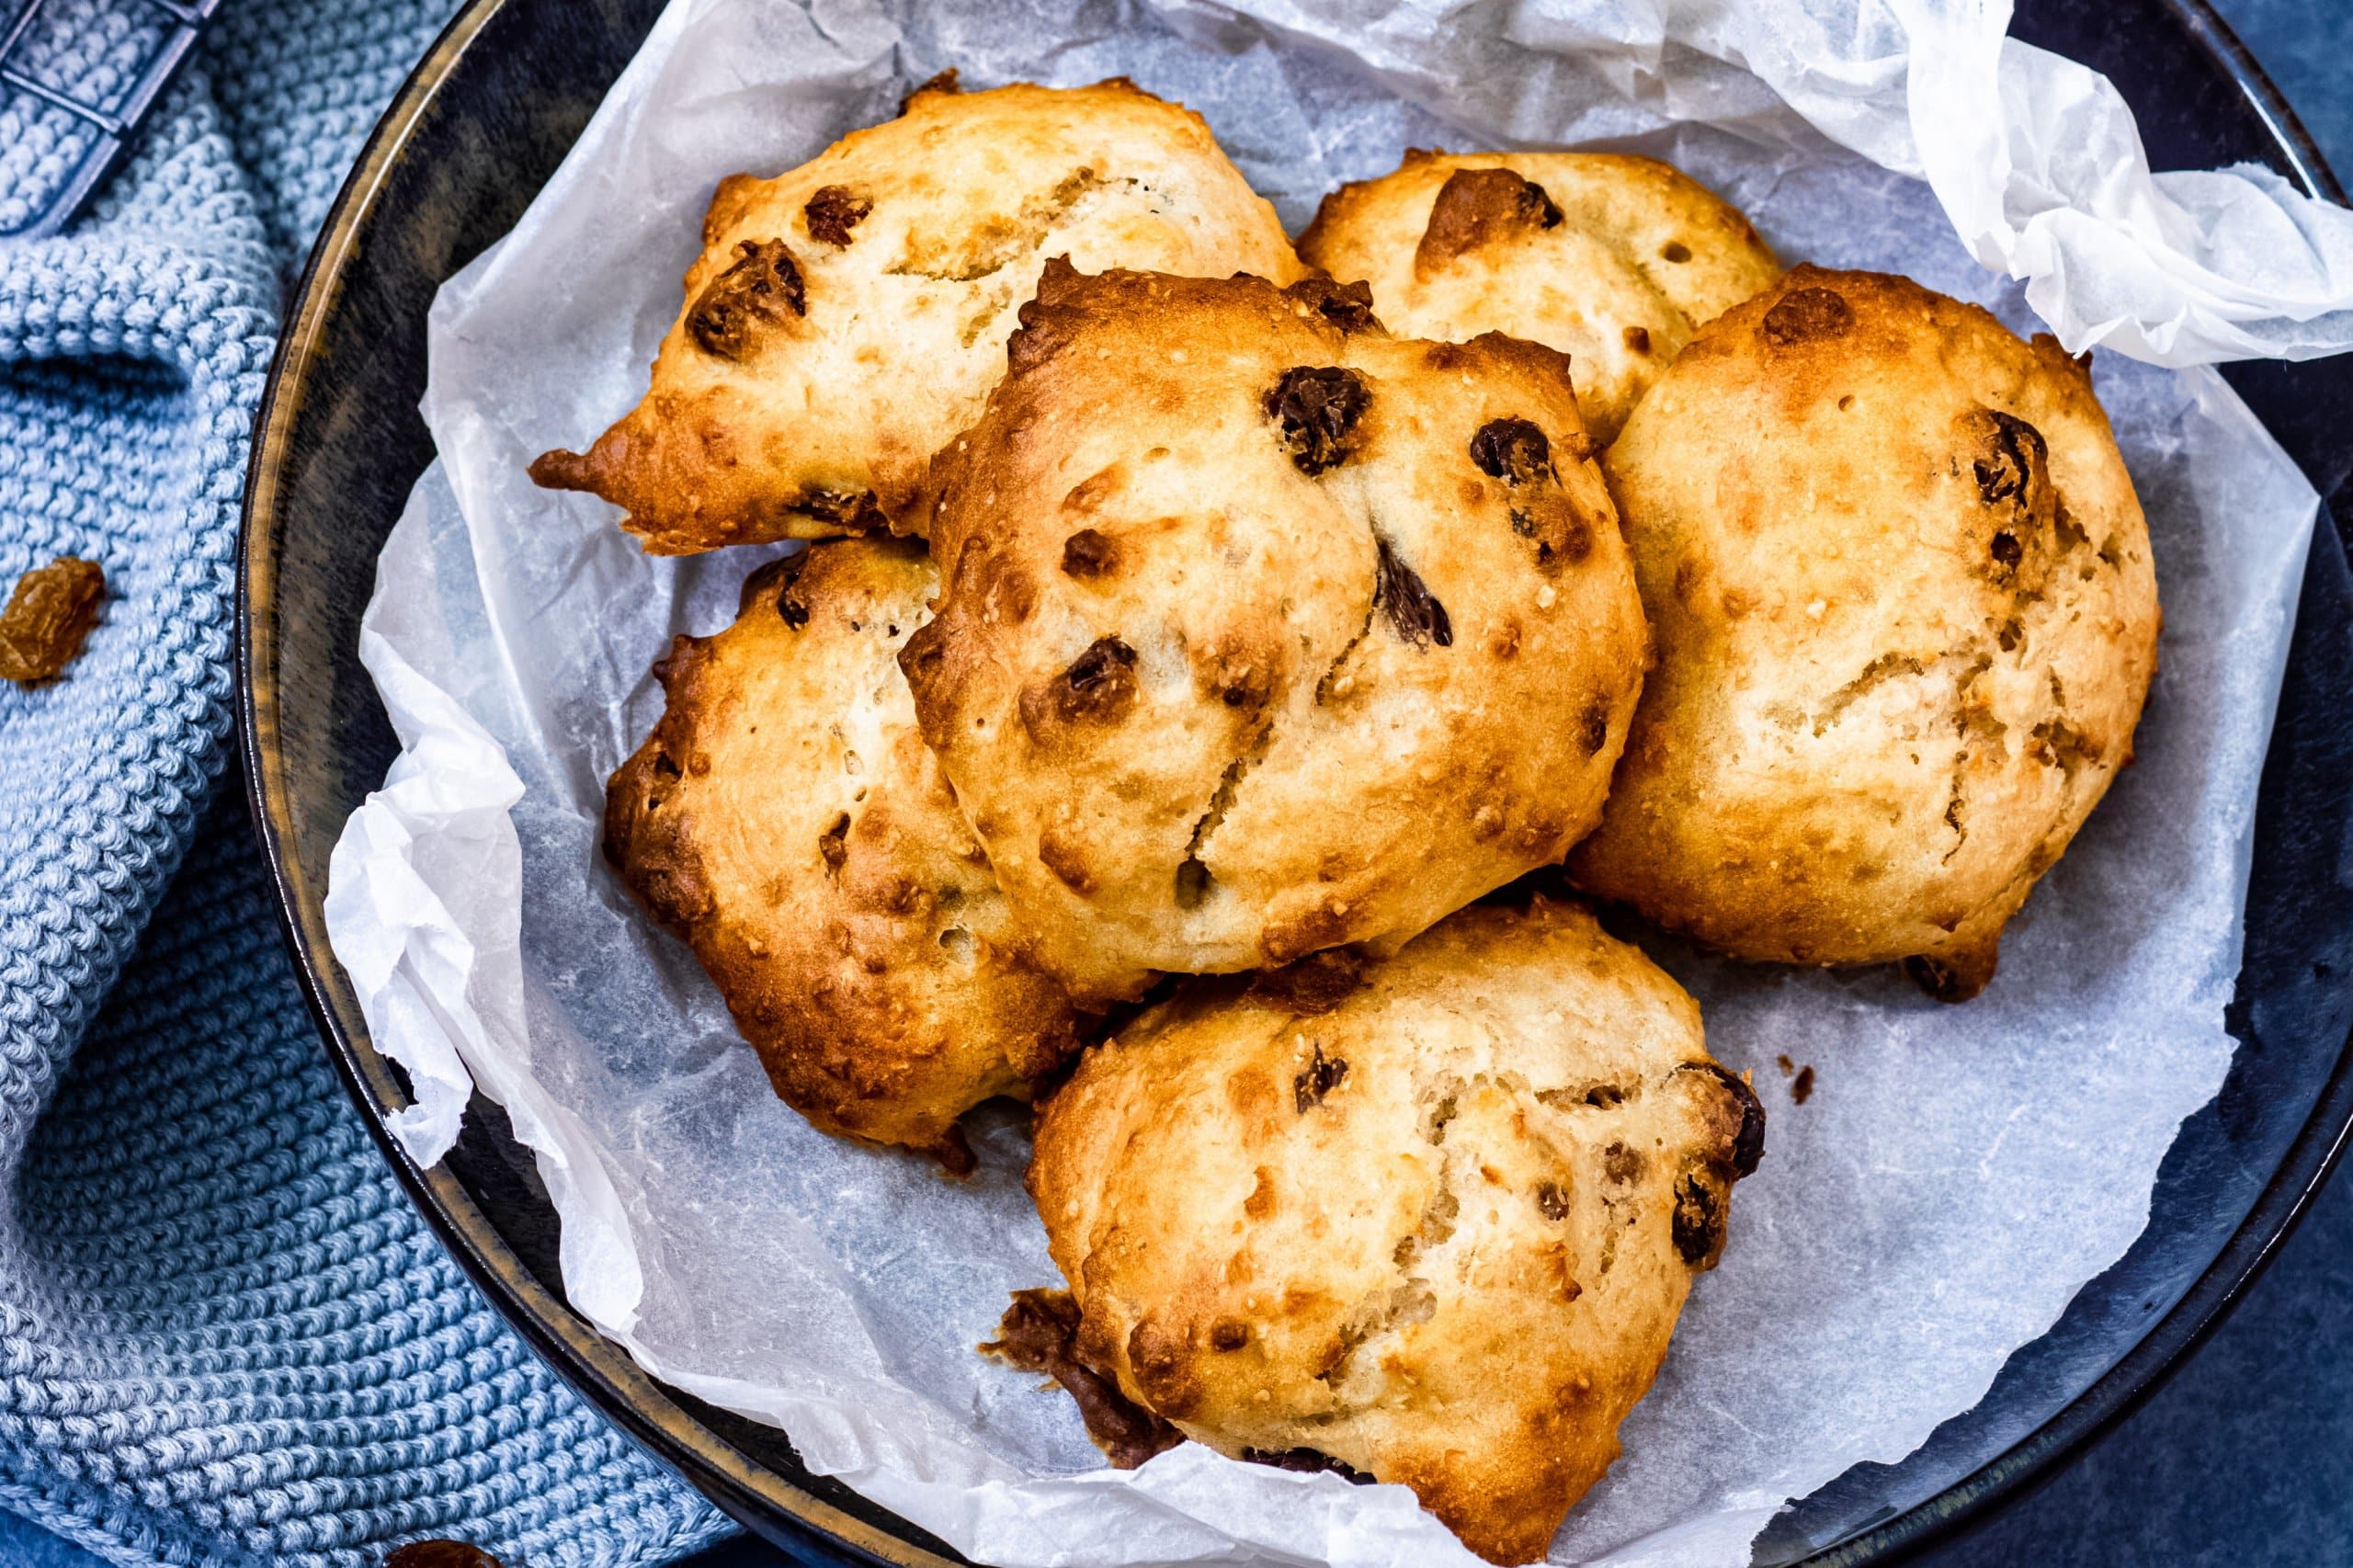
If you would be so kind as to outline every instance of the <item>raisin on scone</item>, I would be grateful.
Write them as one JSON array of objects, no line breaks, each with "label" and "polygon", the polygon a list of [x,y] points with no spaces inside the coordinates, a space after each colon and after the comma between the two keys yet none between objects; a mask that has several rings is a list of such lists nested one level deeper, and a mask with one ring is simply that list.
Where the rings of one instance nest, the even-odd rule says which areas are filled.
[{"label": "raisin on scone", "polygon": [[1699,325],[1770,284],[1781,272],[1776,258],[1743,214],[1692,179],[1657,160],[1620,153],[1553,153],[1449,154],[1415,149],[1392,174],[1343,187],[1327,196],[1299,244],[1302,258],[1338,280],[1368,283],[1376,312],[1395,332],[1420,337],[1465,340],[1490,330],[1549,345],[1570,355],[1579,403],[1588,432],[1604,446],[1615,438],[1632,406]]},{"label": "raisin on scone", "polygon": [[1084,999],[1136,994],[1151,971],[1238,971],[1348,943],[1392,947],[1474,898],[1562,855],[1594,823],[1639,689],[1648,643],[1629,562],[1558,352],[1492,335],[1463,345],[1392,339],[1364,306],[1362,289],[1077,271],[1049,266],[984,415],[934,461],[930,531],[945,580],[939,612],[902,654],[921,722],[1041,960]]},{"label": "raisin on scone", "polygon": [[1893,276],[1803,269],[1703,329],[1636,411],[1607,461],[1660,650],[1600,828],[1572,858],[1582,885],[1738,957],[1824,966],[1904,960],[1927,989],[1949,1001],[1973,995],[1993,973],[2001,929],[2063,852],[2125,762],[2155,665],[2160,611],[2146,521],[2086,369],[2046,335],[2023,343],[1987,312]]},{"label": "raisin on scone", "polygon": [[1117,79],[1074,90],[1026,85],[959,94],[952,74],[913,94],[899,119],[849,134],[810,163],[769,180],[741,174],[721,182],[705,219],[702,252],[687,274],[684,308],[660,347],[646,398],[583,454],[551,450],[531,467],[545,487],[592,492],[627,509],[624,524],[654,553],[692,553],[734,544],[913,527],[908,502],[931,452],[975,415],[1005,366],[1005,343],[1048,257],[1064,255],[1086,271],[1122,267],[1222,277],[1240,270],[1290,282],[1301,270],[1276,213],[1229,163],[1199,116]]},{"label": "raisin on scone", "polygon": [[745,582],[739,619],[710,638],[681,638],[656,669],[668,704],[654,733],[609,782],[605,853],[645,906],[690,944],[784,1099],[826,1132],[924,1151],[960,1173],[972,1163],[955,1119],[972,1106],[998,1094],[1021,1097],[1075,1048],[1074,1016],[1065,993],[1025,957],[989,867],[920,736],[894,654],[925,619],[937,577],[919,544],[888,540],[835,540],[765,566]]},{"label": "raisin on scone", "polygon": [[1537,900],[1524,909],[1481,903],[1451,916],[1382,961],[1329,952],[1256,977],[1194,980],[1086,1057],[1040,1110],[1029,1184],[1077,1316],[1071,1357],[1137,1405],[1226,1454],[1403,1483],[1477,1552],[1502,1564],[1538,1561],[1566,1513],[1617,1457],[1619,1424],[1652,1384],[1695,1276],[1714,1266],[1725,1244],[1732,1185],[1757,1166],[1765,1117],[1747,1084],[1706,1053],[1698,1006],[1672,980],[1576,906]]}]

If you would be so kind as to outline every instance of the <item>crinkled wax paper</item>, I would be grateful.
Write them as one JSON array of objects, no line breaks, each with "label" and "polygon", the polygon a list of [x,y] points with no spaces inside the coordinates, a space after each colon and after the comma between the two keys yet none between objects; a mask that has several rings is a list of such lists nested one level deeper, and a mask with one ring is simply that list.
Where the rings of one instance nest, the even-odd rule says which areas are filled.
[{"label": "crinkled wax paper", "polygon": [[[411,1071],[417,1097],[398,1131],[422,1160],[445,1152],[473,1085],[506,1105],[563,1212],[563,1269],[572,1301],[655,1373],[712,1402],[784,1426],[807,1461],[991,1563],[1435,1563],[1469,1561],[1406,1492],[1235,1463],[1188,1444],[1128,1474],[1105,1470],[1065,1397],[974,1354],[1014,1290],[1055,1278],[1020,1181],[1027,1121],[1003,1107],[978,1114],[979,1175],[960,1186],[922,1162],[825,1139],[778,1102],[687,951],[639,915],[597,856],[603,783],[659,711],[647,666],[675,631],[723,626],[756,551],[669,562],[643,556],[595,499],[535,491],[523,467],[547,447],[581,447],[641,392],[719,176],[792,166],[949,63],[971,84],[1127,75],[1197,108],[1295,228],[1334,183],[1390,169],[1405,145],[1612,144],[1669,156],[1745,208],[1785,258],[1902,270],[2033,326],[2174,363],[2345,347],[2353,222],[2255,173],[2149,176],[2129,119],[2105,81],[2002,38],[1999,6],[1626,0],[1461,6],[1260,0],[1261,18],[1202,3],[677,0],[517,231],[446,287],[431,316],[428,417],[440,452],[384,551],[362,647],[406,749],[335,851],[327,921],[380,1046]],[[1699,1282],[1658,1386],[1624,1428],[1625,1456],[1561,1534],[1555,1561],[1734,1564],[1778,1506],[1861,1460],[1894,1461],[1980,1397],[2010,1351],[2039,1335],[2143,1226],[2154,1171],[2178,1124],[2222,1079],[2254,800],[2315,497],[2211,369],[2163,369],[2103,351],[2097,378],[2151,517],[2166,612],[2162,667],[2131,769],[2012,928],[1992,988],[1968,1006],[1938,1007],[1884,971],[1838,975],[1717,964],[1665,943],[1657,953],[1701,998],[1716,1054],[1754,1073],[1772,1115],[1764,1168],[1740,1189],[1722,1267]],[[1816,1070],[1812,1098],[1793,1104],[1780,1055]]]}]

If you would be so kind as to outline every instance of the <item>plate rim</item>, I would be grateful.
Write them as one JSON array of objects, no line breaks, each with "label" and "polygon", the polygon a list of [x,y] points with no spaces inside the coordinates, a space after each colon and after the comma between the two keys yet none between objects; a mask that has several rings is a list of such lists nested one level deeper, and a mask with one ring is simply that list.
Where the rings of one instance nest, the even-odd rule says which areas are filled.
[{"label": "plate rim", "polygon": [[[2135,1413],[2197,1354],[2256,1284],[2292,1235],[2353,1142],[2353,1036],[2348,1036],[2302,1127],[2237,1227],[2195,1280],[2128,1352],[2040,1426],[1964,1478],[1893,1517],[1802,1559],[1792,1568],[1847,1568],[1903,1562],[1986,1525],[2005,1508],[2053,1480],[2076,1458]],[[2242,96],[2290,162],[2290,178],[2306,194],[2348,206],[2339,176],[2276,83],[2210,0],[2161,0]],[[2333,528],[2332,496],[2322,495],[2315,527]]]},{"label": "plate rim", "polygon": [[[447,1164],[418,1167],[385,1122],[408,1098],[365,1030],[347,1030],[341,1007],[358,1005],[326,943],[321,913],[303,899],[288,787],[276,737],[277,624],[254,608],[277,581],[265,518],[277,507],[289,437],[358,239],[385,177],[461,57],[514,0],[467,0],[402,83],[342,185],[294,288],[255,423],[236,543],[235,741],[251,822],[268,872],[272,913],[327,1055],[406,1197],[497,1312],[592,1407],[736,1521],[777,1544],[894,1568],[946,1568],[970,1560],[913,1544],[792,1483],[710,1428],[535,1275]],[[2127,1353],[2046,1421],[1961,1481],[1843,1542],[1805,1556],[1800,1568],[1849,1568],[1903,1561],[1989,1520],[2003,1506],[2040,1485],[2130,1415],[2188,1359],[2245,1296],[2290,1236],[2353,1140],[2353,1038],[2348,1038],[2296,1138],[2222,1247]],[[2276,85],[2208,0],[2157,0],[2245,99],[2305,193],[2347,204],[2336,175]]]},{"label": "plate rim", "polygon": [[968,1560],[930,1552],[857,1517],[760,1464],[684,1410],[624,1349],[541,1283],[446,1164],[419,1167],[388,1127],[385,1116],[408,1099],[367,1034],[347,1032],[337,1002],[357,1003],[325,941],[322,915],[303,900],[282,757],[275,744],[277,695],[257,676],[277,669],[276,617],[256,615],[256,596],[275,586],[276,561],[263,547],[270,532],[256,522],[276,507],[290,432],[304,400],[307,378],[361,227],[386,175],[459,61],[510,1],[467,0],[412,70],[373,129],[335,199],[295,287],[256,415],[239,520],[234,655],[236,742],[251,822],[269,875],[272,914],[294,964],[305,1003],[339,1077],[409,1200],[499,1315],[596,1411],[740,1524],[772,1540],[783,1518],[812,1532],[792,1543],[894,1568],[949,1568]]}]

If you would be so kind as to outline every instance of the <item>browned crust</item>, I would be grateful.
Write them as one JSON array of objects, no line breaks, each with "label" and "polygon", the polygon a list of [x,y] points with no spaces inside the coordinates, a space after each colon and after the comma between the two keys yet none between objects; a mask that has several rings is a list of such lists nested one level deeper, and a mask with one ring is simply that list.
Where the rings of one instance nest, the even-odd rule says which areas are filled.
[{"label": "browned crust", "polygon": [[962,92],[960,70],[950,64],[908,92],[901,100],[900,112],[903,117],[915,106],[917,100],[928,95],[953,96]]},{"label": "browned crust", "polygon": [[1456,170],[1441,187],[1415,251],[1415,267],[1417,274],[1427,275],[1452,259],[1508,235],[1558,226],[1563,220],[1541,187],[1507,168]]},{"label": "browned crust", "polygon": [[[1306,1014],[1291,989],[1196,979],[1088,1054],[1040,1110],[1029,1185],[1080,1316],[1068,1352],[1188,1436],[1237,1457],[1290,1456],[1408,1487],[1473,1551],[1500,1564],[1539,1561],[1567,1511],[1617,1457],[1619,1425],[1652,1383],[1691,1280],[1722,1255],[1734,1183],[1757,1166],[1765,1117],[1747,1084],[1705,1053],[1695,1006],[1636,950],[1608,938],[1582,908],[1537,899],[1529,907],[1472,906],[1383,960],[1353,965],[1345,989],[1314,980]],[[1549,1015],[1571,1022],[1522,1036],[1509,1021]]]},{"label": "browned crust", "polygon": [[[666,710],[642,747],[612,776],[606,812],[605,855],[646,908],[692,947],[782,1097],[827,1132],[926,1152],[960,1174],[972,1166],[955,1118],[992,1095],[1020,1096],[1075,1048],[1075,1017],[1066,994],[1029,962],[1004,920],[993,880],[904,708],[877,721],[886,756],[859,760],[866,793],[824,823],[843,764],[821,739],[869,671],[889,672],[891,624],[918,616],[933,578],[919,544],[840,540],[769,565],[747,579],[738,622],[710,638],[680,638],[656,669]],[[969,968],[951,961],[953,948],[972,953]]]},{"label": "browned crust", "polygon": [[[1002,362],[995,349],[1033,271],[1053,246],[1174,270],[1224,270],[1238,266],[1290,278],[1300,270],[1277,218],[1223,158],[1200,117],[1117,77],[1085,88],[1051,89],[1026,84],[963,94],[949,73],[910,94],[898,119],[852,133],[809,163],[768,180],[740,174],[720,181],[703,222],[703,252],[687,272],[682,312],[661,346],[645,399],[583,452],[553,449],[529,466],[539,485],[597,494],[625,510],[624,525],[653,553],[691,553],[736,544],[857,535],[891,526],[915,532],[910,508],[930,452],[970,418]],[[1112,217],[1181,188],[1190,205],[1171,222],[1120,225]],[[991,156],[1017,171],[1010,180],[985,177]]]},{"label": "browned crust", "polygon": [[[1802,267],[1701,331],[1652,392],[1608,460],[1663,654],[1599,830],[1571,860],[1580,884],[1742,958],[1835,966],[1901,960],[1932,996],[1966,1001],[1993,977],[2001,930],[2072,839],[2125,760],[2154,665],[2159,611],[2145,523],[2087,369],[2044,335],[2022,343],[1988,312],[1899,277]],[[1768,774],[1751,757],[1738,693],[1776,704],[1761,717],[1790,729]],[[1711,758],[1704,802],[1688,778],[1698,752]],[[1836,692],[1815,690],[1820,670],[1853,675]],[[1898,715],[1850,727],[1847,712]],[[1821,511],[1786,506],[1791,494],[1811,495]]]},{"label": "browned crust", "polygon": [[1441,154],[1415,150],[1391,174],[1331,191],[1298,244],[1302,259],[1336,278],[1368,281],[1383,321],[1401,335],[1461,341],[1490,330],[1544,342],[1576,357],[1580,409],[1597,443],[1608,445],[1659,370],[1673,359],[1698,323],[1712,317],[1779,275],[1779,266],[1745,215],[1670,165],[1633,155],[1584,153]]},{"label": "browned crust", "polygon": [[[1057,260],[1044,270],[983,418],[932,460],[923,517],[945,571],[939,614],[901,654],[917,712],[1045,965],[1087,1000],[1132,997],[1154,971],[1227,971],[1357,941],[1400,940],[1473,896],[1557,857],[1593,822],[1646,655],[1629,564],[1577,415],[1563,354],[1492,334],[1461,345],[1392,340],[1347,288],[1079,271]],[[1521,472],[1478,455],[1487,425],[1524,426],[1550,456]],[[1376,739],[1393,722],[1416,734],[1410,759]],[[1095,654],[1123,648],[1117,670]]]}]

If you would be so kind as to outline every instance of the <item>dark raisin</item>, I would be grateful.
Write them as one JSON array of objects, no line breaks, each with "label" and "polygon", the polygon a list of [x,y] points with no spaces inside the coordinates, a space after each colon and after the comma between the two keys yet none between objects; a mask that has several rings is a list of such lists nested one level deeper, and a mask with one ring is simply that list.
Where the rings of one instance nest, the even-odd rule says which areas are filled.
[{"label": "dark raisin", "polygon": [[1064,681],[1073,692],[1086,694],[1103,690],[1130,679],[1138,658],[1134,651],[1115,635],[1097,639],[1065,670]]},{"label": "dark raisin", "polygon": [[1536,1191],[1536,1200],[1540,1210],[1549,1221],[1558,1222],[1566,1219],[1570,1211],[1570,1203],[1567,1194],[1558,1184],[1548,1180],[1540,1184]]},{"label": "dark raisin", "polygon": [[810,562],[811,553],[805,550],[767,562],[747,577],[741,591],[740,615],[762,594],[774,590],[778,613],[788,626],[797,631],[806,626],[811,615],[810,606],[800,589],[800,580]]},{"label": "dark raisin", "polygon": [[1722,1248],[1724,1233],[1721,1203],[1716,1191],[1695,1173],[1686,1173],[1677,1182],[1671,1226],[1672,1241],[1686,1265],[1699,1267],[1710,1266]]},{"label": "dark raisin", "polygon": [[28,685],[56,678],[79,653],[91,630],[96,626],[106,594],[104,573],[98,563],[74,557],[56,557],[48,566],[29,569],[18,579],[0,617],[0,677]]},{"label": "dark raisin", "polygon": [[1067,669],[1062,677],[1059,708],[1063,718],[1104,722],[1120,718],[1132,704],[1136,690],[1137,653],[1117,636],[1098,638]]},{"label": "dark raisin", "polygon": [[1973,957],[1941,959],[1925,955],[1915,955],[1903,960],[1903,970],[1922,992],[1938,1002],[1958,1004],[1969,1001],[1980,994],[1992,976],[1995,967],[1991,957],[1982,960]]},{"label": "dark raisin", "polygon": [[1763,335],[1772,344],[1781,346],[1842,337],[1854,326],[1853,309],[1842,296],[1831,290],[1815,286],[1790,290],[1767,312],[1762,325]]},{"label": "dark raisin", "polygon": [[1647,355],[1651,348],[1651,337],[1646,328],[1639,325],[1628,325],[1622,331],[1622,340],[1629,350],[1638,355]]},{"label": "dark raisin", "polygon": [[1220,1320],[1212,1325],[1210,1337],[1212,1348],[1221,1352],[1232,1352],[1245,1347],[1249,1343],[1250,1332],[1248,1324],[1239,1320],[1228,1318]]},{"label": "dark raisin", "polygon": [[1294,1093],[1296,1110],[1302,1114],[1322,1103],[1328,1094],[1344,1080],[1348,1071],[1348,1064],[1345,1060],[1326,1057],[1319,1041],[1313,1047],[1313,1057],[1309,1065],[1294,1077]]},{"label": "dark raisin", "polygon": [[2040,431],[2027,422],[1997,410],[1985,410],[1995,427],[1989,451],[1972,461],[1973,475],[1985,505],[1995,506],[2011,502],[2025,494],[2036,472],[2047,469],[2048,445]]},{"label": "dark raisin", "polygon": [[790,505],[790,510],[800,512],[847,532],[872,532],[888,526],[873,491],[854,492],[814,489],[806,491]]},{"label": "dark raisin", "polygon": [[1608,743],[1611,704],[1606,697],[1597,696],[1589,701],[1580,717],[1578,739],[1587,756],[1597,755]]},{"label": "dark raisin", "polygon": [[842,186],[831,185],[815,191],[804,207],[804,219],[811,237],[837,248],[847,248],[852,241],[851,231],[871,211],[872,202]]},{"label": "dark raisin", "polygon": [[1441,647],[1452,645],[1452,629],[1448,612],[1415,573],[1399,560],[1386,538],[1377,540],[1377,569],[1374,605],[1384,612],[1399,637],[1418,648],[1433,642]]},{"label": "dark raisin", "polygon": [[1113,540],[1095,528],[1089,528],[1077,530],[1066,539],[1062,556],[1061,568],[1063,573],[1075,578],[1093,578],[1107,574],[1114,568],[1118,550]]},{"label": "dark raisin", "polygon": [[1995,560],[2005,567],[2016,567],[2023,557],[2023,549],[2016,536],[2007,530],[2000,530],[1994,535],[1990,544],[1990,551]]},{"label": "dark raisin", "polygon": [[1315,953],[1287,965],[1259,971],[1246,993],[1247,999],[1300,1017],[1317,1017],[1335,1010],[1361,983],[1362,960],[1354,953],[1336,949]]},{"label": "dark raisin", "polygon": [[1241,1457],[1246,1461],[1291,1471],[1313,1473],[1328,1471],[1338,1474],[1354,1485],[1374,1484],[1375,1477],[1311,1448],[1300,1447],[1286,1450],[1273,1451],[1245,1448]]},{"label": "dark raisin", "polygon": [[1370,391],[1358,372],[1340,367],[1297,367],[1286,371],[1262,400],[1267,415],[1277,420],[1298,469],[1310,475],[1319,474],[1347,460],[1354,449],[1354,432],[1370,401]]},{"label": "dark raisin", "polygon": [[1663,246],[1660,254],[1664,259],[1671,263],[1679,264],[1687,262],[1691,258],[1692,253],[1688,245],[1678,241],[1670,241]]},{"label": "dark raisin", "polygon": [[1472,461],[1481,471],[1516,488],[1556,476],[1551,461],[1550,442],[1542,430],[1531,422],[1516,416],[1492,420],[1476,430],[1469,448]]},{"label": "dark raisin", "polygon": [[1378,329],[1381,324],[1373,313],[1370,284],[1360,281],[1341,284],[1326,278],[1309,278],[1289,287],[1284,292],[1312,306],[1318,313],[1345,332]]},{"label": "dark raisin", "polygon": [[838,872],[846,862],[847,855],[846,839],[850,824],[850,817],[845,812],[838,815],[835,823],[821,837],[819,843],[820,852],[829,872]]},{"label": "dark raisin", "polygon": [[782,584],[788,585],[806,567],[806,551],[797,552],[764,562],[745,577],[739,590],[738,616],[747,613],[760,598]]},{"label": "dark raisin", "polygon": [[708,285],[687,316],[688,334],[703,351],[720,358],[741,361],[756,353],[771,328],[789,313],[795,317],[806,315],[805,284],[796,260],[783,240],[738,243],[736,261]]},{"label": "dark raisin", "polygon": [[1741,1119],[1729,1155],[1735,1175],[1745,1177],[1754,1173],[1763,1154],[1767,1116],[1759,1100],[1745,1079],[1714,1061],[1684,1063],[1677,1071],[1703,1072],[1715,1077],[1740,1108]]}]

